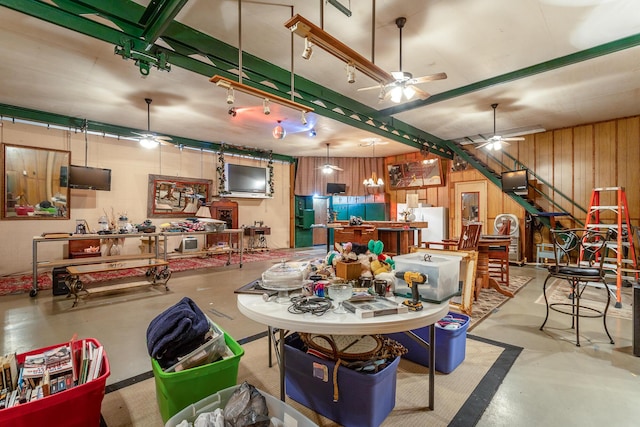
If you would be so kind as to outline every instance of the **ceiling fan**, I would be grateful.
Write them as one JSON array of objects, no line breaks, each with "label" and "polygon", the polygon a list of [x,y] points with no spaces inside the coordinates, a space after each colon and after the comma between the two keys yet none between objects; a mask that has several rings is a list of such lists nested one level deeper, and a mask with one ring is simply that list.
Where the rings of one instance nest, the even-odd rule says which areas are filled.
[{"label": "ceiling fan", "polygon": [[503,145],[509,145],[508,142],[523,141],[526,139],[523,137],[503,137],[496,134],[496,110],[498,105],[499,104],[495,103],[490,106],[493,108],[493,135],[483,143],[475,147],[478,149],[486,147],[487,150],[500,150]]},{"label": "ceiling fan", "polygon": [[333,173],[334,169],[336,171],[343,171],[343,169],[337,166],[333,165],[329,163],[329,143],[326,144],[327,148],[327,150],[326,163],[322,166],[317,168],[323,170],[321,171],[325,174],[329,174]]},{"label": "ceiling fan", "polygon": [[143,147],[148,148],[154,148],[161,144],[170,144],[169,142],[172,138],[165,136],[160,136],[150,132],[150,105],[153,100],[149,98],[145,98],[145,102],[147,103],[147,133],[142,133],[132,132],[135,134],[140,136],[139,142]]},{"label": "ceiling fan", "polygon": [[437,80],[446,79],[447,75],[443,72],[414,78],[412,74],[402,70],[402,31],[407,19],[404,17],[397,17],[395,22],[399,30],[399,71],[393,71],[391,74],[394,80],[388,82],[382,85],[357,89],[360,91],[380,88],[379,100],[381,101],[390,98],[393,102],[398,103],[403,99],[410,100],[416,95],[423,99],[427,98],[431,95],[415,86],[415,85]]}]

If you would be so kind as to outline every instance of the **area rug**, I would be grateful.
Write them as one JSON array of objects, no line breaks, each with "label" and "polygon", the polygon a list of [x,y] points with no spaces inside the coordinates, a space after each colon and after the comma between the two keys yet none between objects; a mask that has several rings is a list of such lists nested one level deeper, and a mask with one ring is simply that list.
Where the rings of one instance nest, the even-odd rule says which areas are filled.
[{"label": "area rug", "polygon": [[[192,270],[222,267],[227,264],[228,254],[199,257],[169,259],[169,266],[173,273]],[[22,275],[8,276],[0,278],[0,295],[29,292],[32,288],[32,274],[23,274]],[[136,269],[120,270],[102,273],[86,274],[82,276],[82,282],[91,283],[133,277],[144,277],[147,269],[137,268]],[[243,254],[243,264],[278,259],[285,259],[298,256],[295,251],[274,249],[269,251],[253,252]],[[39,290],[52,289],[52,277],[51,272],[43,272],[38,275],[37,281]],[[234,253],[231,257],[231,265],[237,265],[240,261],[240,254]]]},{"label": "area rug", "polygon": [[[495,289],[482,289],[477,301],[474,301],[472,305],[472,312],[470,318],[469,330],[471,329],[505,303],[510,300],[510,298],[497,292]],[[516,275],[509,275],[509,286],[507,289],[515,294],[533,279],[532,277]]]},{"label": "area rug", "polygon": [[[435,410],[427,411],[428,368],[402,359],[397,372],[395,408],[380,426],[384,427],[399,426],[411,427],[425,426],[471,426],[476,424],[502,381],[522,349],[504,344],[473,337],[469,337],[466,342],[466,356],[464,361],[449,374],[435,374]],[[155,383],[151,371],[131,379],[107,386],[102,406],[103,427],[121,427],[163,426],[156,399]],[[247,381],[266,393],[279,398],[279,371],[277,364],[269,369],[267,361],[268,340],[263,335],[259,338],[242,344],[245,353],[240,360],[237,382]],[[334,427],[338,425],[287,397],[286,403],[299,411],[313,422],[324,427]]]},{"label": "area rug", "polygon": [[[623,287],[621,292],[622,300],[622,307],[618,308],[615,307],[615,295],[612,295],[611,303],[607,312],[607,317],[613,317],[631,320],[633,316],[632,306],[633,300],[631,287],[625,288]],[[571,290],[569,283],[565,280],[555,278],[547,288],[547,297],[550,303],[570,303],[569,297]],[[594,308],[600,311],[604,310],[606,303],[606,296],[603,289],[589,286],[584,291],[581,297],[580,302],[581,306]],[[545,303],[544,296],[541,294],[535,302],[544,305]]]}]

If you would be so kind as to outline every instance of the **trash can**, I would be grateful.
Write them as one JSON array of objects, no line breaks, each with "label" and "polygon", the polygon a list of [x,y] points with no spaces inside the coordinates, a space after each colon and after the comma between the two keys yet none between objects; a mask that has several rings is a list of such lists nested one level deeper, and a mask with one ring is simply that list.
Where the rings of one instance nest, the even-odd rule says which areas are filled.
[{"label": "trash can", "polygon": [[[442,373],[447,374],[451,372],[464,361],[466,350],[466,334],[469,324],[470,317],[461,313],[449,312],[446,317],[435,323],[435,370]],[[428,351],[413,339],[402,332],[385,335],[401,343],[408,349],[408,353],[402,357],[424,366],[429,366],[429,356]],[[425,342],[429,343],[429,327],[411,330]],[[449,326],[451,324],[458,324],[454,329]]]}]

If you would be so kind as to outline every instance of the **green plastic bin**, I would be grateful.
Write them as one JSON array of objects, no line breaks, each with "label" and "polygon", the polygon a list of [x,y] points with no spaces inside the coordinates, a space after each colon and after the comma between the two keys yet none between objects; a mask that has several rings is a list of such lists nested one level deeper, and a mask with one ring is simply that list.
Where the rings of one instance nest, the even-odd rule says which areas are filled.
[{"label": "green plastic bin", "polygon": [[178,372],[164,372],[156,360],[152,358],[151,360],[156,389],[156,396],[162,419],[165,423],[174,415],[189,405],[199,401],[221,390],[236,385],[240,359],[244,353],[243,348],[224,331],[225,342],[235,356],[205,365]]}]

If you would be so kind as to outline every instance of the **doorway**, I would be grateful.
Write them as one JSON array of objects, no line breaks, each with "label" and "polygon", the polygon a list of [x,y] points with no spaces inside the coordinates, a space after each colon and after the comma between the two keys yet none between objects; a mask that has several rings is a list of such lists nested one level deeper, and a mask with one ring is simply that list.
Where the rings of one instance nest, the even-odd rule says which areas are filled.
[{"label": "doorway", "polygon": [[489,234],[487,227],[487,181],[470,181],[468,182],[461,182],[455,183],[455,209],[453,231],[455,236],[459,236],[463,222],[473,221],[474,222],[479,221],[483,224],[482,229],[484,234]]}]

